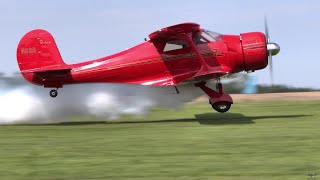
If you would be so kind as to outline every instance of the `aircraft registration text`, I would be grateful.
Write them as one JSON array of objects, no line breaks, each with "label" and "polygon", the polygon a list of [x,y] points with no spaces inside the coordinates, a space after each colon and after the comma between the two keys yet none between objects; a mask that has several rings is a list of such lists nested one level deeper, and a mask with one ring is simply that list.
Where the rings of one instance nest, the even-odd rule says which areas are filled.
[{"label": "aircraft registration text", "polygon": [[32,54],[36,53],[36,47],[29,47],[25,48],[21,48],[21,54]]}]

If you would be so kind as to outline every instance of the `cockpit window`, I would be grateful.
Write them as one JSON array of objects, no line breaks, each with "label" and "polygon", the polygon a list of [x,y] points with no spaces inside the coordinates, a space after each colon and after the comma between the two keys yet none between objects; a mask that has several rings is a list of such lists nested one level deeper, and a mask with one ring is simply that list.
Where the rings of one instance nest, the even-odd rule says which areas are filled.
[{"label": "cockpit window", "polygon": [[182,40],[174,40],[166,42],[166,44],[164,48],[163,52],[167,52],[181,49],[184,49],[190,46],[188,44],[186,41]]},{"label": "cockpit window", "polygon": [[208,40],[201,35],[200,34],[196,34],[193,38],[194,42],[196,45],[201,44],[205,44],[209,42]]},{"label": "cockpit window", "polygon": [[202,33],[201,34],[203,37],[212,42],[218,42],[222,40],[222,35],[218,33],[210,31],[203,29]]}]

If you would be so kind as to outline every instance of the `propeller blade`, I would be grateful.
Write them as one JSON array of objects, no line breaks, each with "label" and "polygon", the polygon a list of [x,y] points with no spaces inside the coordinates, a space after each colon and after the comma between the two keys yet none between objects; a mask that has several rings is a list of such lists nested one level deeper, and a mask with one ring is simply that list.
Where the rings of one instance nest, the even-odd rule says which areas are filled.
[{"label": "propeller blade", "polygon": [[274,85],[274,81],[273,66],[272,57],[272,53],[270,50],[268,55],[269,63],[269,69],[271,80],[271,85],[273,86]]},{"label": "propeller blade", "polygon": [[[269,71],[271,80],[271,84],[273,87],[274,83],[273,68],[272,55],[273,57],[272,50],[278,48],[278,44],[277,47],[275,43],[272,43],[270,42],[269,29],[266,15],[264,21],[265,29],[266,41],[268,52],[267,51],[268,55]],[[272,45],[272,47],[271,48],[268,46]],[[276,47],[273,47],[274,46]],[[280,47],[279,48],[280,50]]]},{"label": "propeller blade", "polygon": [[267,44],[270,42],[269,30],[268,25],[267,18],[266,15],[264,20],[265,26],[265,32]]}]

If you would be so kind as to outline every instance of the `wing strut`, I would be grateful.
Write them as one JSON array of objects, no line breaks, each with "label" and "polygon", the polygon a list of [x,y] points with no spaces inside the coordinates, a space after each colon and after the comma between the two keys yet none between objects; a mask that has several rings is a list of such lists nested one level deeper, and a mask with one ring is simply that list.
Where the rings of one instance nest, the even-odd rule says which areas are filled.
[{"label": "wing strut", "polygon": [[205,61],[197,49],[195,44],[192,39],[190,35],[186,34],[184,34],[184,39],[186,39],[190,45],[192,49],[192,50],[196,55],[197,59],[199,60],[201,64],[201,68],[195,76],[201,76],[207,74],[209,72],[209,68]]}]

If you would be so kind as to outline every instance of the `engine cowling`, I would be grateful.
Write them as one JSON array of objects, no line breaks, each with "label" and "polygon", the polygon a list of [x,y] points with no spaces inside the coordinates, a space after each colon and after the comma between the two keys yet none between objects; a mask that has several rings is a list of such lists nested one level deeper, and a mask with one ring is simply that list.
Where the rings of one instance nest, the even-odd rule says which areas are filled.
[{"label": "engine cowling", "polygon": [[265,68],[268,64],[267,49],[266,43],[266,39],[264,34],[260,32],[251,32],[249,33],[244,33],[240,35],[241,37],[241,42],[244,60],[245,71],[253,71]]}]

